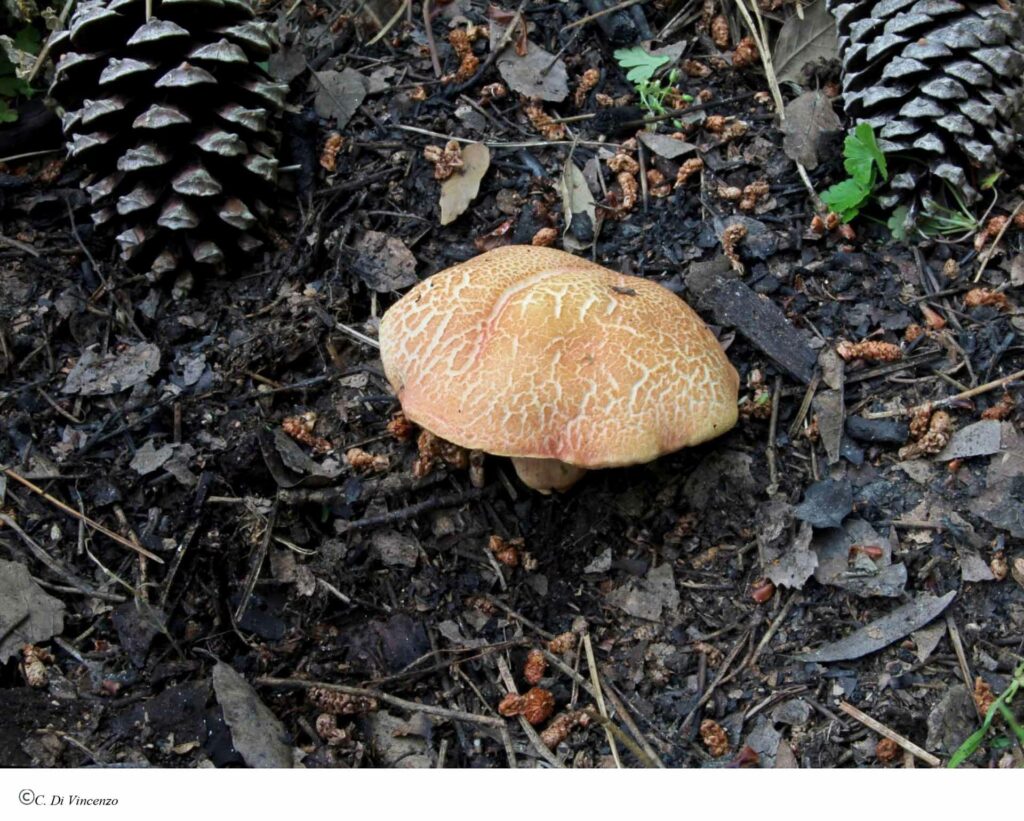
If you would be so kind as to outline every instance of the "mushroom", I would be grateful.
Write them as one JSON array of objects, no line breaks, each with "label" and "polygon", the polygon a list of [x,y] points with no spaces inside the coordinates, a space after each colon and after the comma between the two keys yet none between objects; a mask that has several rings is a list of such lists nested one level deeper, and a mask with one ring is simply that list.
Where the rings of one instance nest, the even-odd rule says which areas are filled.
[{"label": "mushroom", "polygon": [[709,440],[731,429],[737,420],[738,375],[712,332],[683,300],[658,283],[621,274],[565,252],[534,246],[503,246],[438,273],[418,284],[384,314],[378,332],[384,371],[409,419],[440,437],[467,448],[510,458],[522,482],[543,493],[568,490],[587,470],[645,463],[675,450]]}]

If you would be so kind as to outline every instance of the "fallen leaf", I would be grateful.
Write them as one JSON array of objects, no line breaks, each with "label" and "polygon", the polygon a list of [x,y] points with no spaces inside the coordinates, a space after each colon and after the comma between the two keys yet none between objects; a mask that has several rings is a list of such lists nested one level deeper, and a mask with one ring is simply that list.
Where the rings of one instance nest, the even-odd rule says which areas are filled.
[{"label": "fallen leaf", "polygon": [[287,736],[283,725],[260,699],[256,691],[237,671],[223,662],[218,662],[213,669],[212,680],[217,700],[222,709],[225,722],[230,729],[234,748],[251,768],[292,768],[293,762],[291,746],[283,741]]},{"label": "fallen leaf", "polygon": [[31,577],[26,567],[20,563],[0,560],[0,665],[19,653],[23,645],[45,641],[62,632],[65,608],[61,601],[47,594]]},{"label": "fallen leaf", "polygon": [[780,126],[784,135],[783,148],[787,156],[811,170],[815,169],[820,162],[819,153],[823,139],[830,133],[835,133],[841,128],[841,122],[833,108],[831,99],[820,90],[805,92],[785,106],[785,118]]},{"label": "fallen leaf", "polygon": [[490,165],[490,153],[488,148],[480,143],[471,143],[462,147],[463,167],[442,183],[440,201],[441,212],[440,225],[448,225],[464,213],[478,193],[480,184]]},{"label": "fallen leaf", "polygon": [[91,349],[85,351],[69,373],[62,389],[63,393],[87,396],[114,394],[144,382],[159,370],[161,358],[160,347],[151,343],[140,343],[121,350],[100,354]]},{"label": "fallen leaf", "polygon": [[[582,171],[576,166],[570,155],[565,164],[559,181],[562,196],[563,212],[566,216],[566,225],[563,235],[563,243],[576,251],[584,250],[592,244],[596,219],[596,207],[594,198]],[[589,221],[589,230],[580,230],[588,226],[578,224],[579,220]],[[581,236],[589,235],[591,242],[585,243],[580,240]]]},{"label": "fallen leaf", "polygon": [[[888,540],[884,539],[864,520],[855,517],[850,519],[840,528],[824,530],[814,538],[811,548],[818,558],[815,577],[819,584],[838,587],[863,597],[879,596],[896,597],[903,594],[907,578],[907,569],[902,563],[892,565],[891,548]],[[870,558],[859,551],[854,552],[851,560],[851,549],[855,546],[877,546],[883,551],[877,559]]]},{"label": "fallen leaf", "polygon": [[[510,89],[529,98],[553,102],[562,102],[569,95],[568,74],[564,61],[530,41],[526,40],[526,53],[522,57],[517,53],[513,38],[496,61],[497,68]],[[490,21],[490,46],[493,51],[500,44],[507,26],[492,17]]]},{"label": "fallen leaf", "polygon": [[929,594],[923,594],[844,638],[807,653],[796,655],[797,659],[804,662],[821,663],[854,659],[879,650],[924,626],[938,615],[952,602],[956,595],[955,589],[940,597]]},{"label": "fallen leaf", "polygon": [[784,23],[779,33],[773,54],[774,67],[779,80],[801,84],[801,74],[804,67],[810,63],[835,59],[838,54],[838,42],[834,17],[826,8],[824,0],[817,0],[803,9],[803,17],[793,13]]},{"label": "fallen leaf", "polygon": [[1002,438],[1001,429],[1001,423],[997,420],[982,420],[955,431],[946,447],[933,457],[937,461],[947,461],[955,459],[995,454],[1000,451]]},{"label": "fallen leaf", "polygon": [[359,256],[354,271],[366,285],[375,291],[384,293],[410,287],[418,282],[415,272],[417,262],[415,257],[402,240],[382,232],[374,231],[366,231],[353,245]]},{"label": "fallen leaf", "polygon": [[158,449],[154,446],[154,439],[149,439],[136,452],[129,464],[130,468],[134,470],[141,476],[147,475],[159,469],[171,458],[174,452],[173,444],[165,444]]},{"label": "fallen leaf", "polygon": [[631,580],[606,596],[609,603],[632,616],[651,621],[660,621],[665,611],[674,612],[678,607],[680,600],[679,592],[676,588],[671,563],[665,563],[655,568],[651,569],[643,580]]},{"label": "fallen leaf", "polygon": [[351,68],[347,68],[340,72],[331,70],[316,72],[310,84],[316,95],[314,102],[315,111],[321,117],[335,120],[335,127],[340,130],[344,128],[362,103],[368,93],[368,81],[362,74]]},{"label": "fallen leaf", "polygon": [[696,145],[676,139],[668,135],[645,131],[641,131],[639,138],[641,142],[656,154],[667,159],[673,159],[698,150]]},{"label": "fallen leaf", "polygon": [[849,480],[840,480],[826,479],[814,483],[805,490],[804,500],[793,509],[796,518],[807,522],[816,528],[829,528],[840,527],[844,518],[852,511],[852,488]]}]

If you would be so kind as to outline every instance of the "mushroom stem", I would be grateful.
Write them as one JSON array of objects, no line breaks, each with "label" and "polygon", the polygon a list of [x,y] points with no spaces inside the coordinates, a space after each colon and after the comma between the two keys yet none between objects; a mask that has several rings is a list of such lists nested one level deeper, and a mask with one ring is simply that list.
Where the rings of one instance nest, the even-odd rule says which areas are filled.
[{"label": "mushroom stem", "polygon": [[583,476],[587,470],[556,459],[542,458],[513,457],[512,462],[517,474],[522,482],[529,487],[544,494],[549,494],[554,490],[565,492]]}]

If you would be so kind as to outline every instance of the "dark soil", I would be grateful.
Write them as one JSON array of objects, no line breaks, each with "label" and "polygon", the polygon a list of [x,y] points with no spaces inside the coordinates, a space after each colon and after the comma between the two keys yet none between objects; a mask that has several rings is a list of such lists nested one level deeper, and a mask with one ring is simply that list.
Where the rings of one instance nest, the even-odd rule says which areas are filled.
[{"label": "dark soil", "polygon": [[[308,767],[429,766],[602,766],[755,767],[927,766],[927,760],[884,745],[864,714],[944,762],[981,721],[969,693],[1003,692],[1024,654],[1024,578],[1006,570],[1024,557],[1021,379],[947,405],[954,430],[963,430],[1000,405],[994,444],[976,455],[900,457],[911,436],[903,410],[979,387],[1024,369],[1019,287],[1024,234],[1009,229],[990,258],[964,240],[894,244],[885,229],[862,217],[851,234],[809,232],[815,205],[783,146],[760,63],[736,70],[701,28],[698,3],[667,38],[712,72],[679,80],[682,91],[711,104],[681,124],[695,152],[670,160],[642,147],[643,168],[660,170],[671,183],[685,158],[702,157],[704,172],[659,198],[648,187],[631,209],[605,160],[638,130],[610,128],[643,110],[599,107],[596,96],[631,92],[606,31],[594,23],[564,31],[598,4],[523,4],[532,41],[564,59],[573,93],[585,69],[600,69],[600,81],[580,102],[544,103],[550,117],[602,113],[549,140],[532,125],[517,94],[482,103],[481,88],[502,80],[494,63],[466,84],[435,80],[419,7],[377,43],[366,45],[378,28],[330,5],[303,4],[281,22],[294,75],[283,139],[287,174],[270,252],[230,276],[197,281],[188,294],[125,270],[106,237],[93,234],[75,167],[53,168],[53,156],[0,165],[0,466],[0,560],[21,564],[64,611],[61,625],[30,636],[44,672],[34,682],[21,644],[0,656],[0,764],[15,765],[239,766],[279,755]],[[398,440],[387,427],[399,409],[375,352],[344,328],[375,337],[377,317],[399,296],[384,279],[398,264],[359,248],[370,230],[398,241],[414,256],[420,279],[503,242],[529,243],[546,227],[565,248],[561,177],[567,160],[581,169],[597,157],[607,188],[596,246],[578,251],[614,268],[658,281],[685,297],[717,331],[741,377],[741,423],[723,438],[636,468],[594,472],[566,495],[541,496],[521,486],[506,459],[488,458],[484,488],[472,488],[467,472],[443,467],[415,480],[416,439]],[[551,751],[517,718],[495,720],[510,682],[524,692],[526,653],[569,631],[568,651],[555,655],[539,683],[577,723]],[[423,151],[452,137],[489,143],[492,163],[469,210],[441,228],[438,183]],[[320,166],[321,149],[338,122],[315,114],[316,71],[350,69],[381,78],[345,126],[333,173]],[[928,621],[878,629],[879,644],[830,662],[803,658],[899,608],[954,592],[952,603]],[[137,376],[127,389],[69,394],[69,376],[88,350]],[[446,37],[458,15],[487,24],[483,3],[461,2],[434,18],[433,37],[444,74],[460,65]],[[1019,767],[1023,756],[997,725],[970,764]],[[837,343],[888,341],[903,357],[894,363],[836,356]],[[770,194],[745,214],[720,190],[767,180]],[[722,235],[738,216],[748,231],[737,247],[742,273],[722,261]],[[843,177],[838,150],[809,173],[818,192]],[[0,642],[35,621],[0,602]],[[707,128],[713,114],[748,123],[747,133],[729,140]],[[970,307],[964,295],[978,286],[1004,293],[1008,303]],[[646,20],[655,34],[681,9],[646,5]],[[92,528],[82,515],[153,553],[159,564]],[[307,414],[313,437],[290,438],[284,421]],[[514,542],[515,566],[498,563],[491,538]],[[237,743],[238,703],[250,704],[248,743]],[[606,733],[592,691],[597,680],[615,733]],[[345,455],[355,447],[381,459],[365,471]],[[254,687],[228,688],[231,667]],[[745,303],[774,306],[769,316],[738,308]]]}]

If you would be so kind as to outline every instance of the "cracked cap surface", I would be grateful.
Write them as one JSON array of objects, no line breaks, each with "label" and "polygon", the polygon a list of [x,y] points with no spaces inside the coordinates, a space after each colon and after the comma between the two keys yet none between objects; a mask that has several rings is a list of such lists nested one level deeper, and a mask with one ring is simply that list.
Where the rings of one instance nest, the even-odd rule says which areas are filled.
[{"label": "cracked cap surface", "polygon": [[531,246],[504,246],[445,270],[418,284],[385,313],[378,332],[384,370],[408,418],[439,436],[461,446],[503,456],[553,458],[587,469],[645,463],[663,454],[716,437],[734,426],[737,416],[738,376],[712,332],[683,300],[658,283],[620,274],[563,251]]}]

